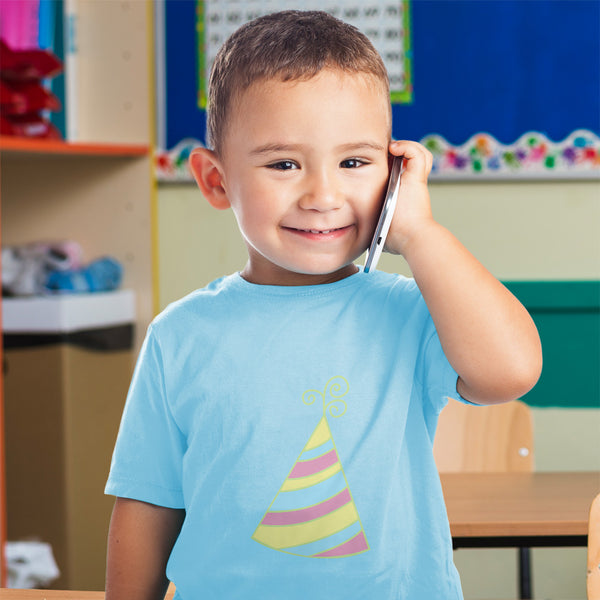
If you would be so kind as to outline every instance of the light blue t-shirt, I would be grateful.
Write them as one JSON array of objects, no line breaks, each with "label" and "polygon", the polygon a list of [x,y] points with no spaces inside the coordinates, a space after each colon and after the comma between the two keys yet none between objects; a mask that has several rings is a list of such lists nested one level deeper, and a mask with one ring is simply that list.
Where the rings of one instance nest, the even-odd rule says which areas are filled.
[{"label": "light blue t-shirt", "polygon": [[166,569],[180,600],[354,600],[461,600],[460,580],[453,563],[450,532],[441,487],[431,449],[438,415],[450,395],[456,397],[457,375],[445,357],[427,308],[414,280],[377,271],[366,274],[361,272],[332,284],[301,287],[262,286],[249,283],[238,274],[225,277],[171,305],[150,325],[130,388],[105,492],[186,511],[185,520]]}]

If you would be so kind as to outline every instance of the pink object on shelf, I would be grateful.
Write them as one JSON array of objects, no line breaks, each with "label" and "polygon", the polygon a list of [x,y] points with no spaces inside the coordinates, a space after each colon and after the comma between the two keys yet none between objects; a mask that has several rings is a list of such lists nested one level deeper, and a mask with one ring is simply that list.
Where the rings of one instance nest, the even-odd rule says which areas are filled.
[{"label": "pink object on shelf", "polygon": [[0,19],[0,38],[6,42],[13,50],[26,50],[33,49],[38,47],[39,24],[39,0],[2,0],[2,19]]}]

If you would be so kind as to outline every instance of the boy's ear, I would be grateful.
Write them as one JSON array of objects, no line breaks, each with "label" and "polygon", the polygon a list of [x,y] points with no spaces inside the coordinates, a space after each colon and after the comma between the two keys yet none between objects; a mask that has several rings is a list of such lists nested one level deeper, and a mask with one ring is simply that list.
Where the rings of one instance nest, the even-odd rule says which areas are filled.
[{"label": "boy's ear", "polygon": [[190,169],[198,185],[204,196],[213,207],[220,210],[228,209],[230,205],[224,185],[220,161],[214,152],[205,148],[196,148],[190,153],[189,162]]}]

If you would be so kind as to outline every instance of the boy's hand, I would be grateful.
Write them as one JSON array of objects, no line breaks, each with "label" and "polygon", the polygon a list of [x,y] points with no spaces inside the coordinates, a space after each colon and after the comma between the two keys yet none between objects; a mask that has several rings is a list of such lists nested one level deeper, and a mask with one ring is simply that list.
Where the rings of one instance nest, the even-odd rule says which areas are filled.
[{"label": "boy's hand", "polygon": [[433,223],[427,180],[432,167],[433,156],[425,147],[415,141],[392,141],[389,148],[390,154],[404,157],[404,171],[402,175],[399,195],[394,216],[386,242],[384,251],[394,254],[404,254],[406,247],[421,228]]},{"label": "boy's hand", "polygon": [[458,375],[457,390],[464,398],[481,404],[501,402],[521,397],[533,387],[541,372],[542,359],[540,342],[535,325],[526,310],[510,292],[485,269],[447,229],[433,219],[427,185],[427,179],[432,166],[432,155],[419,143],[407,141],[397,141],[390,144],[389,150],[391,154],[405,157],[406,163],[394,216],[386,244],[386,251],[403,255],[422,294],[434,322],[444,352]]}]

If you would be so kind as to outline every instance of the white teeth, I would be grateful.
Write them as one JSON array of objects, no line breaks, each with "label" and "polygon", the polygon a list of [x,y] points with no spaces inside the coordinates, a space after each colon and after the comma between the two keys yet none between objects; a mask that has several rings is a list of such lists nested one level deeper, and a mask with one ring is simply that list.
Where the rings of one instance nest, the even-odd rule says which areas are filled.
[{"label": "white teeth", "polygon": [[[317,234],[329,234],[336,231],[341,228],[333,228],[325,230],[309,229],[301,229],[297,228],[296,231],[301,231],[306,233]],[[290,229],[292,229],[291,226]]]}]

